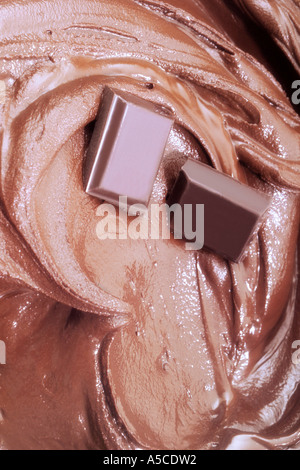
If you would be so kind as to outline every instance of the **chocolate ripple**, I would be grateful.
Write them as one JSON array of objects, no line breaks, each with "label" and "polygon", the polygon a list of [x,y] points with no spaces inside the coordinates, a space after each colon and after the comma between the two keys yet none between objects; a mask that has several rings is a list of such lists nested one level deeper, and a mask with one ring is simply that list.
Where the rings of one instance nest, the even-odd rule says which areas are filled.
[{"label": "chocolate ripple", "polygon": [[[300,339],[298,257],[300,168],[300,122],[280,84],[270,72],[260,47],[234,8],[220,1],[202,2],[156,1],[126,0],[70,1],[2,1],[0,8],[0,78],[6,83],[6,100],[1,112],[0,313],[0,337],[7,343],[7,366],[0,366],[0,448],[129,449],[299,448],[299,367],[292,362],[293,342]],[[209,252],[190,253],[176,241],[99,241],[96,235],[98,202],[83,193],[82,167],[103,88],[107,85],[130,92],[173,110],[176,120],[153,191],[152,202],[163,202],[186,158],[200,160],[272,196],[272,205],[259,232],[253,239],[244,261],[236,266]],[[230,2],[258,21],[263,10],[262,24],[295,68],[299,67],[299,5],[295,2],[246,1]]]}]

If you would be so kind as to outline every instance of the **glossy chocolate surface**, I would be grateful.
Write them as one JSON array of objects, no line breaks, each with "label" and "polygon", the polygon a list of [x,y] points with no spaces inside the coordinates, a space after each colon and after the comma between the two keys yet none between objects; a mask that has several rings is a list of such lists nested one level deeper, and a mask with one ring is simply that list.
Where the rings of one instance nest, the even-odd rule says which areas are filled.
[{"label": "glossy chocolate surface", "polygon": [[[180,0],[67,0],[1,0],[0,5],[0,80],[5,81],[6,97],[0,104],[1,179],[0,183],[0,339],[7,344],[7,365],[0,365],[0,447],[4,449],[131,449],[300,448],[300,402],[299,365],[293,362],[294,342],[300,339],[299,235],[300,187],[300,120],[278,80],[282,75],[282,56],[292,69],[283,83],[287,91],[299,74],[299,2],[291,0],[204,1]],[[126,92],[172,110],[176,119],[149,202],[163,203],[187,157],[201,161],[272,197],[272,203],[261,229],[250,244],[246,258],[237,265],[209,252],[187,252],[178,240],[101,241],[97,238],[98,202],[85,193],[82,181],[82,169],[105,85]]]}]

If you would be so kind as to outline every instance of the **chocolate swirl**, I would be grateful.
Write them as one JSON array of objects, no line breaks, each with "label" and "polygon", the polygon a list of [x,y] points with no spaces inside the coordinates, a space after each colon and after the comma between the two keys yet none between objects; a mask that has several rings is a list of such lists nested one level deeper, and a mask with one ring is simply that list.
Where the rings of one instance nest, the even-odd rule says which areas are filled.
[{"label": "chocolate swirl", "polygon": [[[240,16],[241,2],[209,2],[175,1],[93,0],[66,1],[2,1],[0,8],[0,42],[1,78],[6,84],[6,100],[1,112],[0,332],[7,345],[8,364],[0,368],[0,441],[2,448],[106,448],[115,449],[156,448],[177,449],[248,448],[296,448],[300,443],[299,367],[292,362],[293,342],[300,338],[297,244],[299,228],[300,152],[300,120],[280,85],[268,69],[268,62]],[[209,252],[189,253],[176,241],[98,241],[96,234],[98,202],[83,193],[82,166],[104,85],[125,90],[173,110],[176,121],[152,195],[152,202],[163,202],[186,157],[207,162],[222,171],[272,196],[272,204],[260,231],[252,241],[245,260],[236,266]],[[293,65],[299,71],[299,8],[297,2],[248,1],[243,6],[252,18],[262,7],[265,15],[262,23],[268,33],[278,31],[274,38]]]}]

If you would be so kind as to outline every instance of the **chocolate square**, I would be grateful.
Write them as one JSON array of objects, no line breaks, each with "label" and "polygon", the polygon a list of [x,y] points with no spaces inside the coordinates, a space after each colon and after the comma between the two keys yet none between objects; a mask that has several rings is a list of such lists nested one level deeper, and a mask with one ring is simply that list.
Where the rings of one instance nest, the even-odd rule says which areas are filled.
[{"label": "chocolate square", "polygon": [[141,204],[148,206],[154,183],[174,120],[159,107],[152,103],[125,92],[114,91],[107,87],[104,91],[98,116],[89,149],[87,154],[84,179],[86,192],[90,195],[114,204],[118,205],[120,196],[126,196],[128,200],[128,205]]},{"label": "chocolate square", "polygon": [[264,194],[204,164],[189,159],[183,167],[168,200],[169,207],[177,203],[182,207],[183,216],[179,222],[173,217],[171,222],[173,231],[177,233],[184,233],[184,221],[185,205],[193,205],[193,229],[195,232],[196,204],[204,204],[204,246],[233,261],[237,262],[241,259],[250,240],[257,229],[262,217],[270,203],[270,198]]}]

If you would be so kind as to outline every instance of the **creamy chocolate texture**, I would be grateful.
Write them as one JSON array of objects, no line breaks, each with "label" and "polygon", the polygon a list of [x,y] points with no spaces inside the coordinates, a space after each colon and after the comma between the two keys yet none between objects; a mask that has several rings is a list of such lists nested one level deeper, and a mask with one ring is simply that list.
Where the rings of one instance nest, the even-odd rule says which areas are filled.
[{"label": "creamy chocolate texture", "polygon": [[[300,120],[284,91],[299,77],[300,9],[297,0],[198,1],[186,0],[68,0],[2,0],[0,7],[0,80],[4,81],[5,101],[0,101],[1,182],[0,193],[0,340],[6,343],[7,365],[0,365],[0,449],[300,449],[300,368],[292,359],[294,342],[300,339],[300,309],[299,260]],[[244,261],[235,265],[208,251],[188,252],[181,241],[99,240],[96,235],[98,202],[85,193],[82,182],[83,166],[104,86],[130,93],[173,111],[175,120],[150,201],[163,204],[187,158],[204,162],[271,197],[272,203],[259,233],[253,238]]]}]

